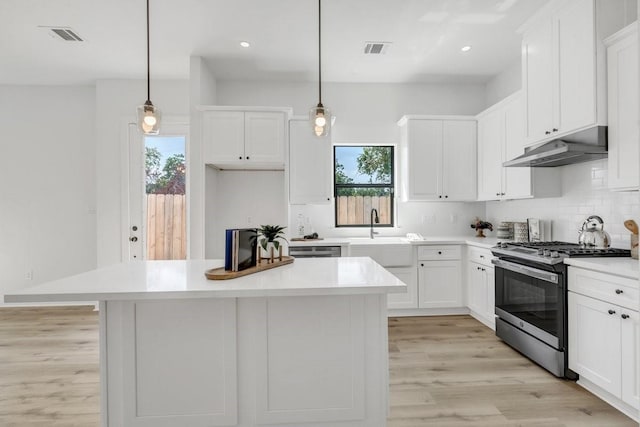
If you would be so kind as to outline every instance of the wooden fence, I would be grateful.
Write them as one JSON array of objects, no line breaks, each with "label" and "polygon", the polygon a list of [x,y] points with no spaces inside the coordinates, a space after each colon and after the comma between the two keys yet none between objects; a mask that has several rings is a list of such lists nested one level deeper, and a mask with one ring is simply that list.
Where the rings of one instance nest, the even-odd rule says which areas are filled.
[{"label": "wooden fence", "polygon": [[391,224],[391,205],[389,196],[338,196],[336,199],[338,225],[355,224],[370,224],[371,220],[371,209],[377,208],[380,224]]},{"label": "wooden fence", "polygon": [[147,260],[161,260],[186,259],[186,202],[185,195],[175,194],[147,194]]}]

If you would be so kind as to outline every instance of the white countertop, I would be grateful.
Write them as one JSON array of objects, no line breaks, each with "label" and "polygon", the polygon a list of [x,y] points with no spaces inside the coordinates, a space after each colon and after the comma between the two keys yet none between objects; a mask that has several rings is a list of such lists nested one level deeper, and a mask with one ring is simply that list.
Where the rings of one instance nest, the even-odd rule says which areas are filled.
[{"label": "white countertop", "polygon": [[605,257],[601,257],[597,258],[565,258],[564,263],[568,265],[610,274],[621,276],[633,279],[638,279],[640,270],[639,261],[631,258]]},{"label": "white countertop", "polygon": [[206,270],[223,266],[223,260],[153,261],[140,261],[120,264],[91,271],[59,280],[36,285],[5,294],[5,302],[32,302],[164,299],[284,296],[372,294],[406,292],[406,285],[370,258],[348,258],[296,259],[294,263],[229,280],[207,280],[204,274]]},{"label": "white countertop", "polygon": [[351,245],[373,245],[396,244],[428,245],[451,244],[465,244],[485,248],[490,248],[496,245],[498,241],[504,241],[504,239],[498,239],[493,237],[479,238],[467,236],[429,236],[424,238],[424,240],[409,240],[405,237],[401,236],[396,237],[392,236],[378,236],[373,239],[366,237],[329,237],[322,240],[292,241],[289,245],[293,247],[300,246],[329,246],[338,245],[342,246]]}]

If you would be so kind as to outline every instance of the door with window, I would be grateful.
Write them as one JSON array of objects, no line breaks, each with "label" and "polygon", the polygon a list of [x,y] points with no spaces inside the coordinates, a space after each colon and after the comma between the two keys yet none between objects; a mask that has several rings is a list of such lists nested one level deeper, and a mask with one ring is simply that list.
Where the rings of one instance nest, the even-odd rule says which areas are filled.
[{"label": "door with window", "polygon": [[161,135],[152,136],[141,134],[133,123],[128,126],[128,161],[129,171],[127,192],[128,216],[124,222],[127,228],[123,240],[125,259],[134,260],[165,260],[186,259],[187,251],[187,151],[188,124],[184,123],[164,124]]}]

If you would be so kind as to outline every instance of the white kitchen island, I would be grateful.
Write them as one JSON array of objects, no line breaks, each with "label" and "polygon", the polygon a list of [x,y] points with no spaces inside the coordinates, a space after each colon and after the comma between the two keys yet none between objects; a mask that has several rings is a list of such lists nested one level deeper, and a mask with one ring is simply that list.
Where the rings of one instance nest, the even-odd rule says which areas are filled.
[{"label": "white kitchen island", "polygon": [[230,280],[214,281],[205,279],[204,270],[221,266],[223,261],[213,260],[136,262],[118,265],[35,286],[5,295],[5,302],[100,301],[100,352],[102,395],[102,425],[111,427],[300,426],[370,427],[385,426],[388,406],[388,362],[386,293],[405,291],[405,285],[369,258],[328,258],[324,259],[298,259],[292,264]]}]

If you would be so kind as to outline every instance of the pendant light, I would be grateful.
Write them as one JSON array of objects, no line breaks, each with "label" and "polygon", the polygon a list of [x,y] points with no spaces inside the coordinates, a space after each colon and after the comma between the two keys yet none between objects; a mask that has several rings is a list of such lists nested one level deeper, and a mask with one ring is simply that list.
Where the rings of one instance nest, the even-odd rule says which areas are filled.
[{"label": "pendant light", "polygon": [[146,0],[146,15],[147,59],[147,101],[142,105],[137,107],[137,119],[138,127],[145,135],[155,135],[159,134],[159,130],[161,117],[161,113],[159,109],[153,105],[150,99],[150,68],[149,17],[149,0]]},{"label": "pendant light", "polygon": [[319,101],[317,105],[311,109],[309,114],[311,126],[315,135],[320,137],[329,135],[331,126],[331,115],[330,110],[323,106],[321,95],[321,85],[322,81],[321,74],[321,0],[318,0],[318,55],[319,85],[318,87],[319,91]]}]

